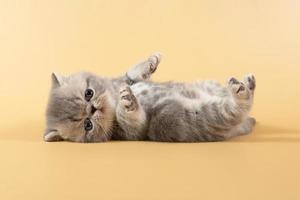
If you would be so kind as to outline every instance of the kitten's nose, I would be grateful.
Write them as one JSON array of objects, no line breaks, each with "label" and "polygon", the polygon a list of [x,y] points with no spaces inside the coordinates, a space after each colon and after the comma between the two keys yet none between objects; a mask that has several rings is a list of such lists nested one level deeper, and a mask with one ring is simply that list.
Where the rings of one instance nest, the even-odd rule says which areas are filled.
[{"label": "kitten's nose", "polygon": [[91,108],[91,114],[94,114],[95,113],[97,109],[92,105]]}]

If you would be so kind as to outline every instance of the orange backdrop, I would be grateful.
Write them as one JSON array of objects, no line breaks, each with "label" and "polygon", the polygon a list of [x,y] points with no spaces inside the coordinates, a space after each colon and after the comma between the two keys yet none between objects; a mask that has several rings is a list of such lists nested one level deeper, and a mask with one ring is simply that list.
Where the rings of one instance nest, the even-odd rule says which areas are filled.
[{"label": "orange backdrop", "polygon": [[[243,199],[299,199],[300,165],[299,159],[300,125],[300,0],[262,0],[258,1],[242,0],[130,0],[126,1],[108,0],[66,0],[20,1],[0,0],[0,148],[0,199],[59,199],[78,199],[82,197],[111,199],[196,199],[202,198]],[[157,81],[171,80],[190,81],[198,79],[214,79],[224,82],[231,76],[241,77],[250,72],[257,76],[257,88],[252,115],[256,117],[258,125],[254,133],[225,143],[203,144],[179,144],[135,143],[130,142],[87,145],[64,143],[46,144],[41,140],[44,127],[44,113],[50,86],[50,73],[55,71],[67,74],[82,70],[95,72],[100,75],[114,76],[125,72],[131,65],[144,58],[154,51],[160,51],[165,56],[154,76]]]}]

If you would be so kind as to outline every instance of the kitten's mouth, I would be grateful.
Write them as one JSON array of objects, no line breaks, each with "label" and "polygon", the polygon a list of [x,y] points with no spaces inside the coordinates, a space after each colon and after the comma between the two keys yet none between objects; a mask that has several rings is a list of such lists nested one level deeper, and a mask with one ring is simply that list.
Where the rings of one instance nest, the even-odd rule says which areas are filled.
[{"label": "kitten's mouth", "polygon": [[100,107],[100,108],[97,109],[102,113],[104,113],[104,107]]},{"label": "kitten's mouth", "polygon": [[101,107],[94,107],[95,110],[91,110],[93,111],[90,113],[94,114],[92,113],[98,113],[98,115],[105,115],[105,109],[102,105]]}]

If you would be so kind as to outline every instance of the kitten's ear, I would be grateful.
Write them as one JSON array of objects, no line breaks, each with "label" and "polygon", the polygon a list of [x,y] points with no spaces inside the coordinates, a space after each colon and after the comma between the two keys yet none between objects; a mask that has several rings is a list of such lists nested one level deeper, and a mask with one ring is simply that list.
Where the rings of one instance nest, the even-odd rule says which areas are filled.
[{"label": "kitten's ear", "polygon": [[63,141],[64,140],[61,136],[57,130],[52,130],[50,131],[45,133],[44,138],[44,139],[46,142],[50,142]]},{"label": "kitten's ear", "polygon": [[63,85],[65,81],[65,77],[57,73],[53,72],[51,76],[52,80],[52,87],[54,88],[59,87]]}]

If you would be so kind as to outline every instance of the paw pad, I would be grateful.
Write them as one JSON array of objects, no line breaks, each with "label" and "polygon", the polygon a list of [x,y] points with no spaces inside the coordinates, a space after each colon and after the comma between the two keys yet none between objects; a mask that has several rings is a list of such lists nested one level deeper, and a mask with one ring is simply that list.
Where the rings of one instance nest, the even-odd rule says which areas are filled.
[{"label": "paw pad", "polygon": [[127,112],[130,111],[135,111],[133,110],[137,109],[137,101],[130,88],[131,87],[125,86],[120,89],[120,101],[121,105],[125,108]]}]

